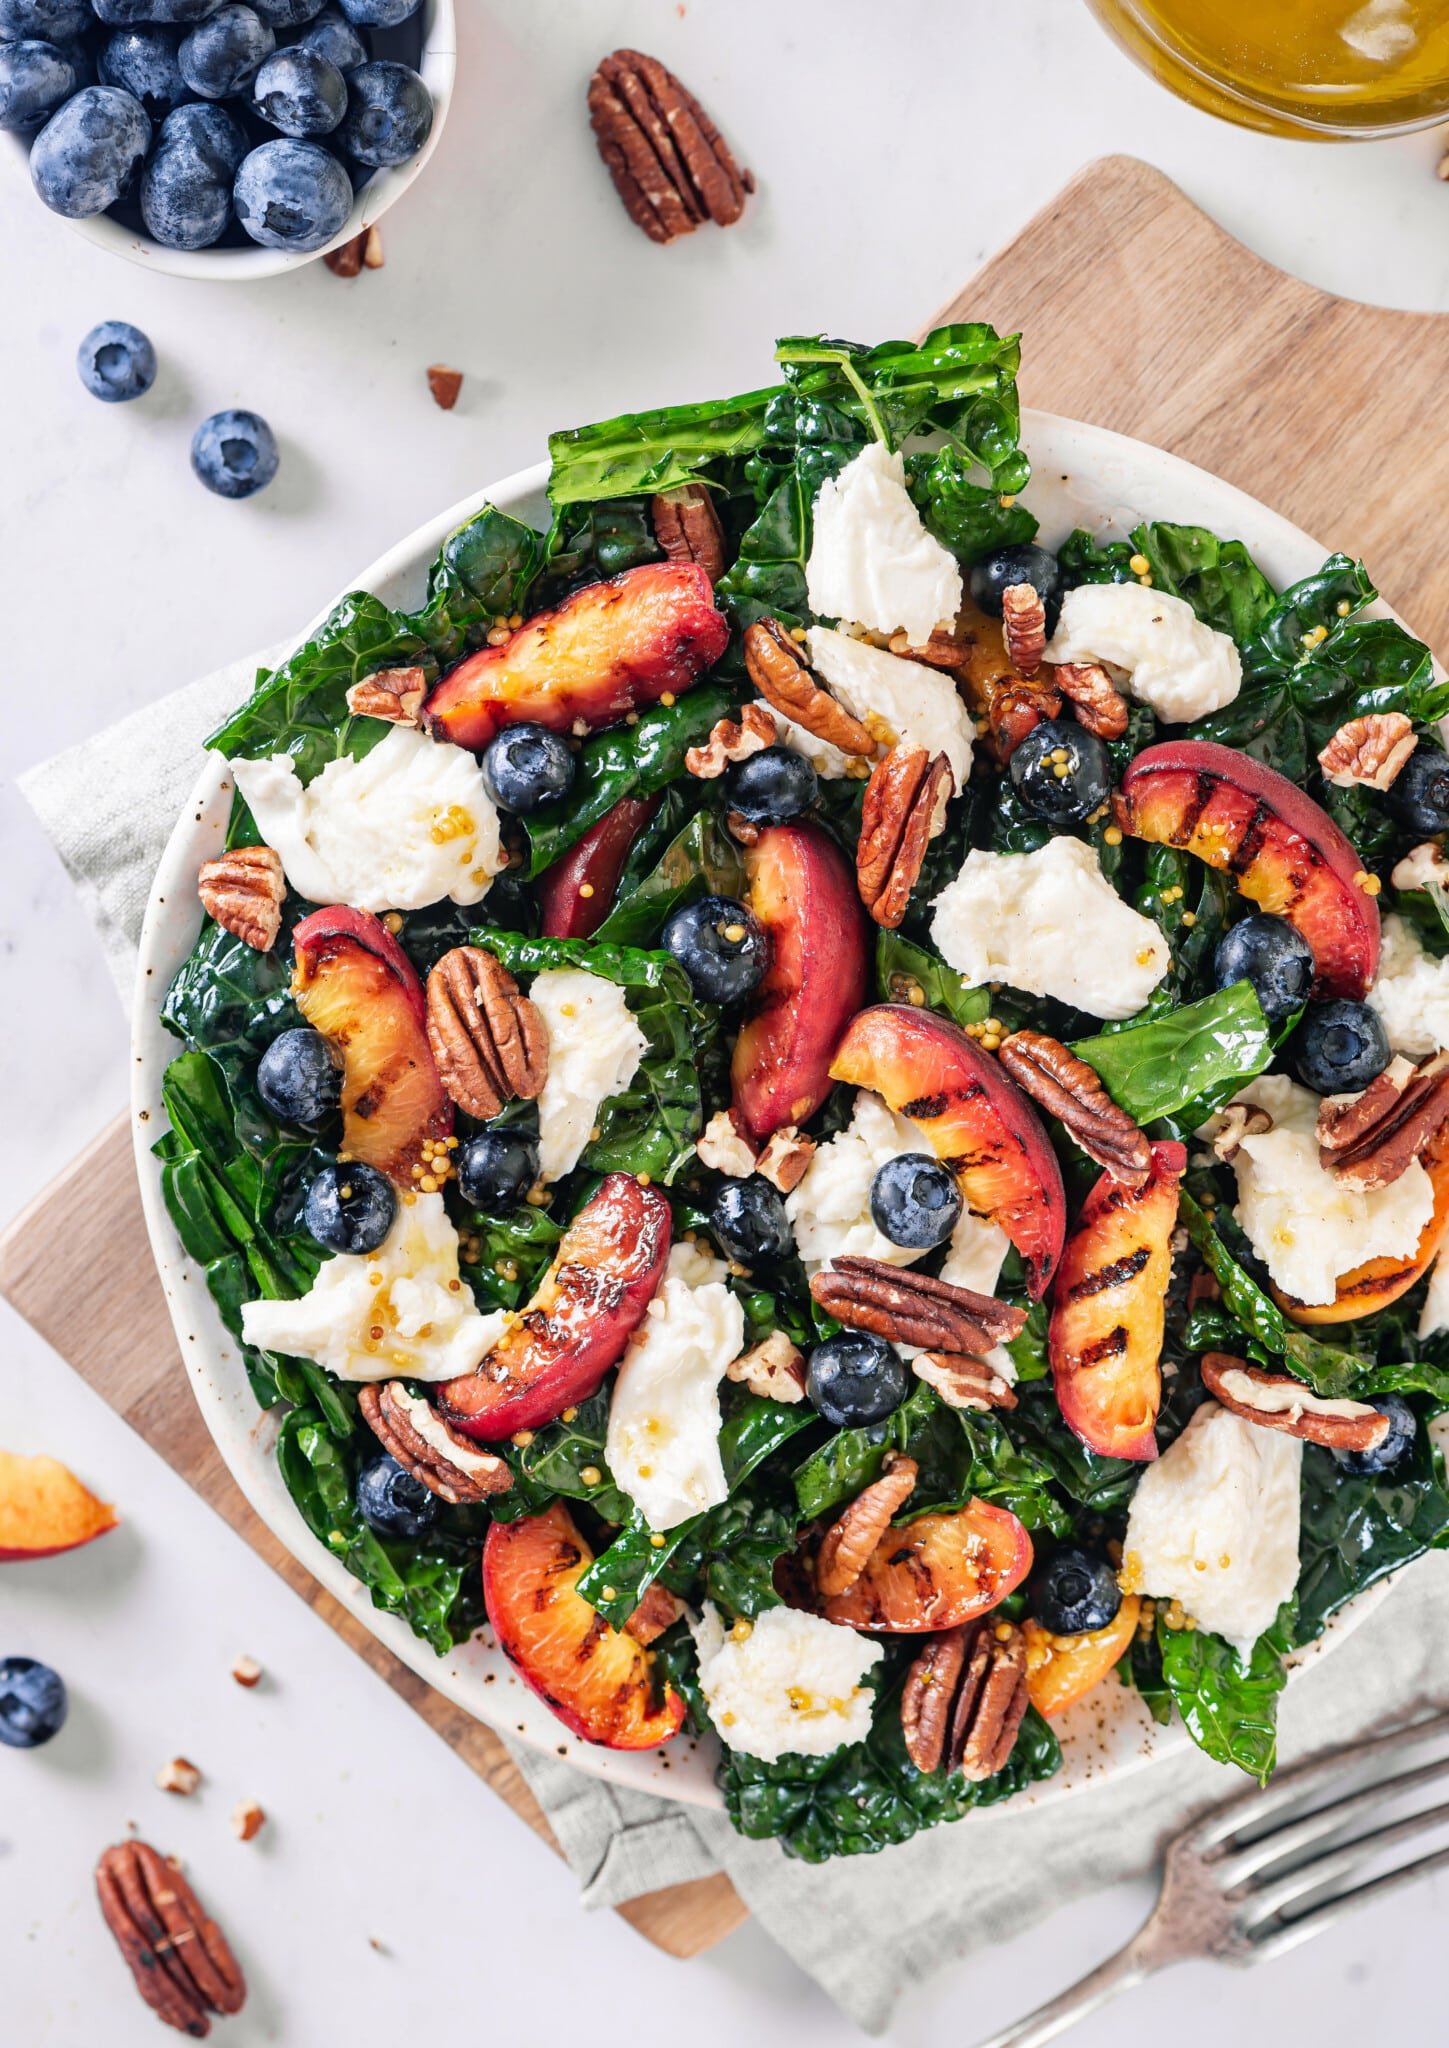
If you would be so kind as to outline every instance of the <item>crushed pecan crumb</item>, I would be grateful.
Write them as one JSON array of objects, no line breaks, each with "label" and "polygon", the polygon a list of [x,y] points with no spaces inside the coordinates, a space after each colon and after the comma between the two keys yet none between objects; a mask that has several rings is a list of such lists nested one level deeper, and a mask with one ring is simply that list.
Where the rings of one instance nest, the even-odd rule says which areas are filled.
[{"label": "crushed pecan crumb", "polygon": [[705,744],[686,749],[685,765],[688,772],[698,779],[718,779],[728,766],[776,744],[779,731],[769,711],[757,702],[744,704],[738,721],[726,718],[716,722]]},{"label": "crushed pecan crumb", "polygon": [[157,1771],[155,1781],[158,1789],[180,1796],[189,1797],[195,1792],[201,1782],[202,1776],[201,1770],[185,1757],[175,1757]]},{"label": "crushed pecan crumb", "polygon": [[231,1668],[231,1675],[237,1684],[247,1689],[256,1688],[263,1675],[263,1668],[257,1660],[248,1655],[242,1655],[237,1658]]},{"label": "crushed pecan crumb", "polygon": [[949,1407],[959,1410],[1015,1409],[1017,1398],[1010,1383],[983,1358],[923,1350],[912,1359],[912,1368],[917,1377],[930,1386]]},{"label": "crushed pecan crumb", "polygon": [[436,404],[442,409],[450,411],[456,406],[463,381],[463,373],[455,368],[441,364],[433,364],[427,369],[427,379],[430,392]]},{"label": "crushed pecan crumb", "polygon": [[353,715],[373,717],[390,723],[416,727],[421,723],[421,706],[427,691],[426,671],[421,666],[407,666],[376,671],[350,686],[346,694],[347,708]]},{"label": "crushed pecan crumb", "polygon": [[639,1643],[646,1646],[665,1633],[685,1611],[685,1603],[655,1580],[645,1591],[640,1601],[622,1626]]},{"label": "crushed pecan crumb", "polygon": [[814,1140],[794,1125],[786,1125],[772,1134],[757,1159],[755,1170],[782,1194],[790,1193],[803,1177],[808,1168],[816,1148]]},{"label": "crushed pecan crumb", "polygon": [[754,1395],[786,1404],[796,1404],[805,1397],[806,1369],[803,1354],[784,1332],[775,1329],[761,1342],[738,1356],[727,1368],[727,1376],[732,1382],[744,1384]]},{"label": "crushed pecan crumb", "polygon": [[255,1838],[265,1823],[266,1813],[256,1801],[242,1800],[235,1805],[230,1816],[231,1830],[239,1841],[248,1842]]}]

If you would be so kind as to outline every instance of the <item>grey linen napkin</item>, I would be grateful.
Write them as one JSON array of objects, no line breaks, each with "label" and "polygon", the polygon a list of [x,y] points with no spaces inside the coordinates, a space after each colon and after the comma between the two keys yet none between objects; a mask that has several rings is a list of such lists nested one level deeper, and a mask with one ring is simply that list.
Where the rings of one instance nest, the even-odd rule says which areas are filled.
[{"label": "grey linen napkin", "polygon": [[[670,1884],[725,1870],[763,1927],[865,2030],[882,2031],[903,1990],[949,1962],[1021,1932],[1082,1893],[1140,1874],[1153,1864],[1161,1841],[1187,1814],[1232,1795],[1244,1781],[1191,1750],[1038,1810],[1009,1806],[976,1814],[879,1855],[812,1867],[789,1860],[773,1844],[742,1841],[723,1815],[608,1786],[547,1755],[521,1748],[513,1752],[579,1878],[586,1907],[610,1906]],[[123,1000],[129,1005],[137,942],[154,869],[198,772],[203,738],[251,689],[255,671],[289,651],[284,647],[238,663],[136,713],[108,731],[27,773],[20,784],[91,913]],[[1449,1632],[1441,1625],[1449,1589],[1449,1556],[1426,1558],[1341,1648],[1306,1671],[1283,1698],[1281,1751],[1286,1761],[1386,1723],[1425,1699],[1449,1700]]]}]

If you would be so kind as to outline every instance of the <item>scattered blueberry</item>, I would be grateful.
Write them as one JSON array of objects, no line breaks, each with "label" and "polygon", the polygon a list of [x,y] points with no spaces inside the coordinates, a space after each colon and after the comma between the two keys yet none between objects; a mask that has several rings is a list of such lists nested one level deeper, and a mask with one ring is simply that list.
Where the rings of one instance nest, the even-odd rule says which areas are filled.
[{"label": "scattered blueberry", "polygon": [[[217,241],[231,220],[233,169],[250,144],[230,114],[210,101],[183,106],[168,117],[141,177],[140,203],[143,220],[151,237],[164,246],[191,249],[205,248]],[[212,116],[216,125],[208,129],[197,122],[176,126],[185,116]]]},{"label": "scattered blueberry", "polygon": [[1309,1004],[1293,1039],[1293,1053],[1299,1078],[1307,1087],[1322,1095],[1363,1090],[1390,1063],[1391,1051],[1382,1019],[1368,1004],[1345,999]]},{"label": "scattered blueberry", "polygon": [[93,15],[87,0],[0,0],[0,39],[7,41],[35,38],[52,42],[63,41],[77,36],[92,25]]},{"label": "scattered blueberry", "polygon": [[710,1207],[709,1227],[727,1257],[747,1267],[759,1261],[785,1258],[793,1247],[793,1236],[781,1196],[771,1184],[756,1174],[744,1179],[727,1179],[721,1184]]},{"label": "scattered blueberry", "polygon": [[394,27],[409,19],[417,10],[421,0],[339,0],[342,10],[351,22],[361,26]]},{"label": "scattered blueberry", "polygon": [[179,46],[179,65],[184,80],[193,91],[209,100],[220,100],[247,88],[276,46],[275,32],[250,5],[234,0],[194,27]]},{"label": "scattered blueberry", "polygon": [[709,1002],[728,1003],[742,999],[755,988],[764,974],[768,959],[768,940],[758,921],[744,905],[726,897],[707,896],[674,911],[663,927],[660,943],[683,967],[696,994]]},{"label": "scattered blueberry", "polygon": [[872,1333],[845,1330],[823,1341],[811,1352],[807,1373],[807,1397],[823,1418],[836,1427],[859,1427],[881,1422],[903,1402],[908,1388],[908,1368],[893,1346]]},{"label": "scattered blueberry", "polygon": [[1010,777],[1013,788],[1028,811],[1055,824],[1079,822],[1106,801],[1111,789],[1111,760],[1102,741],[1070,719],[1053,719],[1037,725],[1017,746],[1010,759]]},{"label": "scattered blueberry", "polygon": [[30,155],[31,178],[44,204],[68,218],[86,218],[107,210],[129,189],[141,166],[151,141],[152,125],[139,101],[131,94],[114,87],[94,86],[82,89],[58,109],[33,142]]},{"label": "scattered blueberry", "polygon": [[1449,755],[1421,741],[1394,781],[1385,798],[1388,808],[1409,829],[1420,834],[1437,834],[1449,830]]},{"label": "scattered blueberry", "polygon": [[284,1123],[312,1126],[319,1123],[340,1104],[342,1075],[326,1039],[316,1030],[304,1026],[284,1030],[264,1051],[257,1069],[257,1091],[265,1107]]},{"label": "scattered blueberry", "polygon": [[357,1162],[327,1165],[321,1170],[308,1191],[304,1212],[305,1226],[316,1241],[332,1252],[360,1255],[375,1251],[389,1234],[396,1211],[396,1195],[389,1180],[377,1170]]},{"label": "scattered blueberry", "polygon": [[484,783],[495,803],[508,812],[527,814],[567,794],[576,776],[576,760],[564,737],[536,723],[519,723],[500,732],[483,753],[480,764]]},{"label": "scattered blueberry", "polygon": [[322,9],[323,0],[252,0],[258,11],[271,26],[278,29],[289,29],[311,23]]},{"label": "scattered blueberry", "polygon": [[368,51],[357,31],[335,6],[327,6],[299,40],[298,47],[315,50],[344,73],[367,60]]},{"label": "scattered blueberry", "polygon": [[904,1248],[925,1250],[945,1242],[951,1235],[962,1212],[962,1195],[954,1175],[939,1160],[921,1153],[907,1153],[886,1161],[876,1172],[870,1189],[870,1212],[877,1228],[893,1243]]},{"label": "scattered blueberry", "polygon": [[1389,1433],[1376,1449],[1361,1452],[1339,1451],[1333,1454],[1344,1471],[1359,1476],[1375,1476],[1385,1474],[1396,1468],[1412,1449],[1418,1430],[1418,1418],[1406,1400],[1396,1393],[1370,1399],[1367,1404],[1390,1418]]},{"label": "scattered blueberry", "polygon": [[1054,631],[1060,608],[1062,589],[1062,575],[1056,557],[1034,543],[1006,545],[974,564],[970,577],[970,596],[979,609],[998,619],[1002,616],[1004,590],[1014,584],[1030,582],[1043,599],[1048,633]]},{"label": "scattered blueberry", "polygon": [[521,1128],[506,1128],[486,1131],[466,1142],[456,1155],[457,1184],[464,1201],[487,1214],[498,1215],[518,1207],[538,1177],[540,1154],[538,1139]]},{"label": "scattered blueberry", "polygon": [[141,23],[151,23],[189,26],[205,18],[216,10],[218,0],[91,0],[92,11],[101,21],[111,26],[131,26]]},{"label": "scattered blueberry", "polygon": [[1294,926],[1281,916],[1258,912],[1245,917],[1226,931],[1215,949],[1213,967],[1215,988],[1223,989],[1243,980],[1250,981],[1266,1019],[1280,1022],[1302,1007],[1309,997],[1316,969],[1311,947]]},{"label": "scattered blueberry", "polygon": [[178,63],[177,31],[162,27],[148,26],[115,31],[100,51],[97,68],[101,83],[130,92],[141,104],[149,118],[157,123],[191,95]]},{"label": "scattered blueberry", "polygon": [[428,138],[433,119],[433,103],[427,87],[416,71],[401,63],[374,60],[357,67],[347,75],[348,111],[337,134],[343,146],[356,161],[374,167],[394,165],[412,158]]},{"label": "scattered blueberry", "polygon": [[92,395],[108,403],[128,401],[142,396],[153,384],[157,366],[153,347],[147,336],[131,324],[120,321],[104,321],[87,333],[77,352],[77,370],[84,385]]},{"label": "scattered blueberry", "polygon": [[817,800],[819,787],[816,769],[802,756],[783,746],[771,746],[728,767],[724,780],[725,804],[752,824],[765,825],[785,823],[809,809]]},{"label": "scattered blueberry", "polygon": [[370,1528],[380,1535],[412,1540],[422,1537],[437,1519],[440,1499],[409,1473],[390,1455],[384,1452],[359,1470],[356,1485],[356,1502],[359,1513]]},{"label": "scattered blueberry", "polygon": [[253,88],[254,105],[261,118],[287,136],[302,137],[326,134],[338,125],[346,109],[348,96],[342,73],[329,60],[314,51],[288,47],[269,58],[258,73]]},{"label": "scattered blueberry", "polygon": [[51,1740],[64,1724],[68,1709],[66,1689],[59,1675],[47,1665],[26,1656],[11,1656],[0,1660],[0,1742],[16,1748],[35,1748]]},{"label": "scattered blueberry", "polygon": [[307,252],[322,248],[345,224],[353,202],[353,187],[345,169],[328,151],[316,143],[280,137],[259,146],[246,157],[238,170],[233,196],[237,216],[248,235],[263,246]]},{"label": "scattered blueberry", "polygon": [[27,135],[36,133],[79,84],[74,64],[57,45],[34,39],[0,44],[0,130]]},{"label": "scattered blueberry", "polygon": [[1096,1631],[1109,1626],[1120,1608],[1122,1597],[1113,1569],[1106,1559],[1081,1548],[1069,1546],[1058,1549],[1031,1577],[1029,1588],[1032,1610],[1037,1621],[1053,1635],[1073,1635]]},{"label": "scattered blueberry", "polygon": [[231,500],[249,497],[266,486],[275,475],[279,459],[276,441],[266,421],[252,412],[230,408],[209,417],[199,425],[192,440],[191,461],[194,472],[208,489]]}]

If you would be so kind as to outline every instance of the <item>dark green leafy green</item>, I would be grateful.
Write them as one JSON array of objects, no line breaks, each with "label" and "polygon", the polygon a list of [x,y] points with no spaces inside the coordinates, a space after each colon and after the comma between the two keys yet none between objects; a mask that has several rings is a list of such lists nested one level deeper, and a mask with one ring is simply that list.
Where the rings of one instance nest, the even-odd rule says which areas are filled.
[{"label": "dark green leafy green", "polygon": [[1141,1125],[1162,1118],[1176,1118],[1184,1131],[1192,1130],[1246,1081],[1265,1070],[1274,1054],[1271,1033],[1251,983],[1244,981],[1137,1025],[1073,1043],[1072,1050],[1096,1070],[1114,1101]]},{"label": "dark green leafy green", "polygon": [[745,886],[744,869],[738,845],[724,829],[714,811],[704,810],[696,813],[666,847],[653,868],[626,891],[622,886],[613,909],[594,935],[595,941],[628,946],[647,946],[657,942],[662,927],[675,910],[706,893],[741,899]]},{"label": "dark green leafy green", "polygon": [[726,400],[690,404],[631,414],[550,435],[549,495],[556,511],[575,504],[661,492],[693,480],[725,485],[732,483],[742,460],[764,442],[766,408],[778,386]]},{"label": "dark green leafy green", "polygon": [[1243,645],[1262,625],[1277,604],[1277,593],[1241,541],[1220,539],[1203,527],[1154,522],[1137,527],[1132,537],[1134,545],[1150,562],[1153,586],[1185,600],[1205,623]]},{"label": "dark green leafy green", "polygon": [[[605,1451],[610,1393],[605,1387],[574,1407],[567,1422],[561,1419],[532,1432],[529,1443],[521,1445],[510,1439],[494,1447],[513,1471],[514,1483],[508,1492],[492,1496],[489,1503],[494,1520],[511,1521],[542,1510],[556,1497],[585,1502],[608,1522],[623,1523],[631,1513],[631,1501],[614,1483],[608,1467]],[[600,1477],[585,1479],[584,1472],[597,1472]]]},{"label": "dark green leafy green", "polygon": [[450,661],[462,653],[469,639],[524,608],[542,560],[541,537],[525,524],[489,504],[448,536],[430,573],[425,603],[417,619],[418,629],[439,661]]},{"label": "dark green leafy green", "polygon": [[1196,1745],[1216,1761],[1233,1764],[1263,1782],[1275,1768],[1277,1744],[1276,1719],[1278,1699],[1287,1680],[1284,1659],[1293,1645],[1293,1601],[1282,1607],[1272,1628],[1259,1637],[1247,1661],[1222,1638],[1202,1629],[1170,1629],[1160,1611],[1157,1622],[1157,1642],[1164,1686]]},{"label": "dark green leafy green", "polygon": [[1389,1474],[1357,1475],[1346,1472],[1327,1449],[1304,1445],[1298,1610],[1293,1640],[1303,1644],[1318,1636],[1331,1616],[1358,1592],[1431,1549],[1449,1543],[1449,1494],[1446,1490],[1442,1458],[1433,1445],[1426,1424],[1427,1411],[1419,1405],[1420,1425],[1411,1453]]},{"label": "dark green leafy green", "polygon": [[924,1005],[943,1014],[962,1026],[984,1020],[990,1014],[991,992],[983,987],[966,988],[959,973],[952,970],[933,952],[902,937],[899,932],[882,928],[877,932],[875,965],[877,993],[883,1002],[914,1002],[916,988],[924,992]]},{"label": "dark green leafy green", "polygon": [[765,616],[781,617],[789,624],[807,615],[805,568],[811,537],[810,509],[812,498],[804,480],[791,470],[774,487],[753,524],[741,536],[737,558],[716,587],[716,596],[725,605],[737,629],[742,630]]}]

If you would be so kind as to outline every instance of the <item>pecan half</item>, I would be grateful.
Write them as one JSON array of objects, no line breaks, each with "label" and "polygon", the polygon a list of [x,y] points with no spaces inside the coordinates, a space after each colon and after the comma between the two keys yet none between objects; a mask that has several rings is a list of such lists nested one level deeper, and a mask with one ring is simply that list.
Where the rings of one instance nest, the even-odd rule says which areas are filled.
[{"label": "pecan half", "polygon": [[738,721],[726,718],[716,722],[703,746],[691,747],[685,752],[685,765],[688,773],[699,779],[718,779],[728,766],[776,744],[779,730],[765,706],[752,702],[743,706]]},{"label": "pecan half", "polygon": [[955,1355],[923,1350],[911,1360],[914,1373],[935,1391],[948,1406],[960,1410],[1015,1409],[1017,1398],[1010,1383],[983,1358],[967,1355]]},{"label": "pecan half", "polygon": [[969,631],[959,618],[951,627],[935,626],[925,644],[915,645],[904,632],[893,636],[889,644],[889,651],[929,666],[950,671],[958,670],[970,659],[972,644]]},{"label": "pecan half", "polygon": [[687,484],[653,496],[650,509],[655,538],[670,562],[698,565],[714,584],[726,569],[724,533],[710,491],[702,484]]},{"label": "pecan half", "polygon": [[805,1397],[806,1371],[803,1354],[783,1331],[775,1330],[759,1344],[744,1352],[727,1366],[726,1375],[731,1381],[744,1384],[756,1396],[792,1405]]},{"label": "pecan half", "polygon": [[463,372],[453,367],[441,364],[435,364],[428,367],[426,374],[430,393],[440,409],[451,411],[456,406],[463,380]]},{"label": "pecan half", "polygon": [[1151,1143],[1132,1118],[1113,1101],[1095,1071],[1060,1042],[1043,1033],[1023,1029],[1002,1040],[998,1056],[1003,1067],[1024,1093],[1058,1119],[1084,1152],[1120,1182],[1135,1189],[1144,1186],[1151,1172]]},{"label": "pecan half", "polygon": [[1373,713],[1352,719],[1335,732],[1317,756],[1326,781],[1335,786],[1347,788],[1359,785],[1383,791],[1390,787],[1418,745],[1411,720],[1401,712]]},{"label": "pecan half", "polygon": [[715,126],[693,95],[658,61],[633,49],[619,49],[602,60],[590,80],[587,98],[591,124],[602,157],[628,215],[652,240],[665,244],[709,219],[723,226],[738,220],[754,183],[751,173],[741,169]]},{"label": "pecan half", "polygon": [[1002,621],[1006,651],[1014,669],[1024,678],[1034,678],[1041,666],[1047,637],[1044,600],[1029,581],[1006,586],[1002,594]]},{"label": "pecan half", "polygon": [[623,1624],[623,1629],[641,1644],[647,1646],[667,1631],[685,1611],[685,1603],[656,1581],[647,1588],[635,1609]]},{"label": "pecan half", "polygon": [[285,885],[282,860],[275,850],[263,845],[229,849],[216,860],[203,863],[198,874],[198,894],[204,909],[218,925],[253,949],[265,953],[274,946],[279,930]]},{"label": "pecan half", "polygon": [[815,1559],[815,1582],[818,1593],[826,1598],[841,1594],[856,1582],[893,1519],[914,1490],[918,1474],[917,1462],[902,1453],[887,1453],[880,1478],[865,1487],[823,1534]]},{"label": "pecan half", "polygon": [[349,687],[346,696],[347,709],[355,715],[368,716],[400,725],[419,726],[422,701],[427,692],[427,674],[421,666],[408,666],[377,671]]},{"label": "pecan half", "polygon": [[1028,1705],[1026,1639],[1019,1628],[989,1616],[979,1624],[954,1705],[946,1761],[948,1770],[959,1769],[968,1782],[980,1782],[996,1775],[1009,1759]]},{"label": "pecan half", "polygon": [[819,738],[832,744],[848,755],[873,757],[877,743],[870,731],[819,685],[795,642],[776,619],[764,619],[748,627],[742,640],[746,666],[751,681],[769,704]]},{"label": "pecan half", "polygon": [[1378,1448],[1390,1431],[1390,1418],[1363,1402],[1324,1399],[1292,1376],[1266,1372],[1230,1355],[1208,1352],[1200,1360],[1202,1381],[1219,1404],[1247,1421],[1333,1450],[1366,1451]]},{"label": "pecan half", "polygon": [[964,1669],[974,1625],[969,1622],[927,1637],[909,1668],[902,1692],[900,1710],[906,1751],[917,1770],[934,1774],[944,1759],[956,1693]]},{"label": "pecan half", "polygon": [[991,750],[998,764],[1004,767],[1020,743],[1039,724],[1058,715],[1064,703],[1061,694],[1050,681],[1039,679],[1002,680],[992,687],[987,706],[987,716],[991,739]]},{"label": "pecan half", "polygon": [[1127,701],[1115,687],[1104,669],[1099,664],[1060,664],[1050,667],[1050,679],[1073,706],[1077,721],[1084,729],[1105,740],[1118,739],[1127,729],[1129,714]]},{"label": "pecan half", "polygon": [[730,1178],[747,1178],[756,1171],[756,1154],[733,1109],[721,1109],[712,1115],[695,1146],[697,1155],[705,1166]]},{"label": "pecan half", "polygon": [[929,1276],[864,1257],[843,1256],[818,1272],[810,1280],[811,1295],[826,1311],[848,1327],[868,1330],[889,1340],[945,1353],[978,1355],[1018,1334],[1027,1319],[1023,1310]]},{"label": "pecan half", "polygon": [[210,2014],[229,2015],[242,2010],[247,1990],[242,1971],[219,1927],[207,1916],[182,1872],[146,1842],[131,1840],[105,1849],[94,1873],[101,1911],[147,2005],[167,2024],[197,2040],[210,2034]]},{"label": "pecan half", "polygon": [[548,1069],[548,1036],[542,1016],[496,957],[482,948],[456,947],[444,954],[429,973],[426,991],[427,1033],[443,1085],[454,1102],[479,1120],[492,1119],[511,1099],[535,1099],[543,1089]]},{"label": "pecan half", "polygon": [[1357,1096],[1324,1098],[1316,1125],[1320,1163],[1340,1180],[1363,1189],[1381,1188],[1396,1181],[1449,1120],[1449,1051],[1440,1051],[1415,1066],[1400,1056]]},{"label": "pecan half", "polygon": [[512,1487],[512,1475],[506,1462],[461,1435],[420,1396],[411,1394],[404,1383],[397,1380],[378,1384],[365,1384],[358,1389],[358,1408],[382,1447],[413,1477],[435,1495],[453,1505],[476,1503]]},{"label": "pecan half", "polygon": [[755,1170],[782,1194],[790,1193],[803,1177],[809,1166],[816,1150],[815,1141],[792,1124],[781,1127],[772,1134],[758,1157]]},{"label": "pecan half", "polygon": [[902,922],[930,840],[944,823],[945,808],[955,790],[954,775],[944,752],[930,757],[925,747],[897,745],[874,768],[866,785],[856,859],[859,896],[878,925],[892,930]]}]

